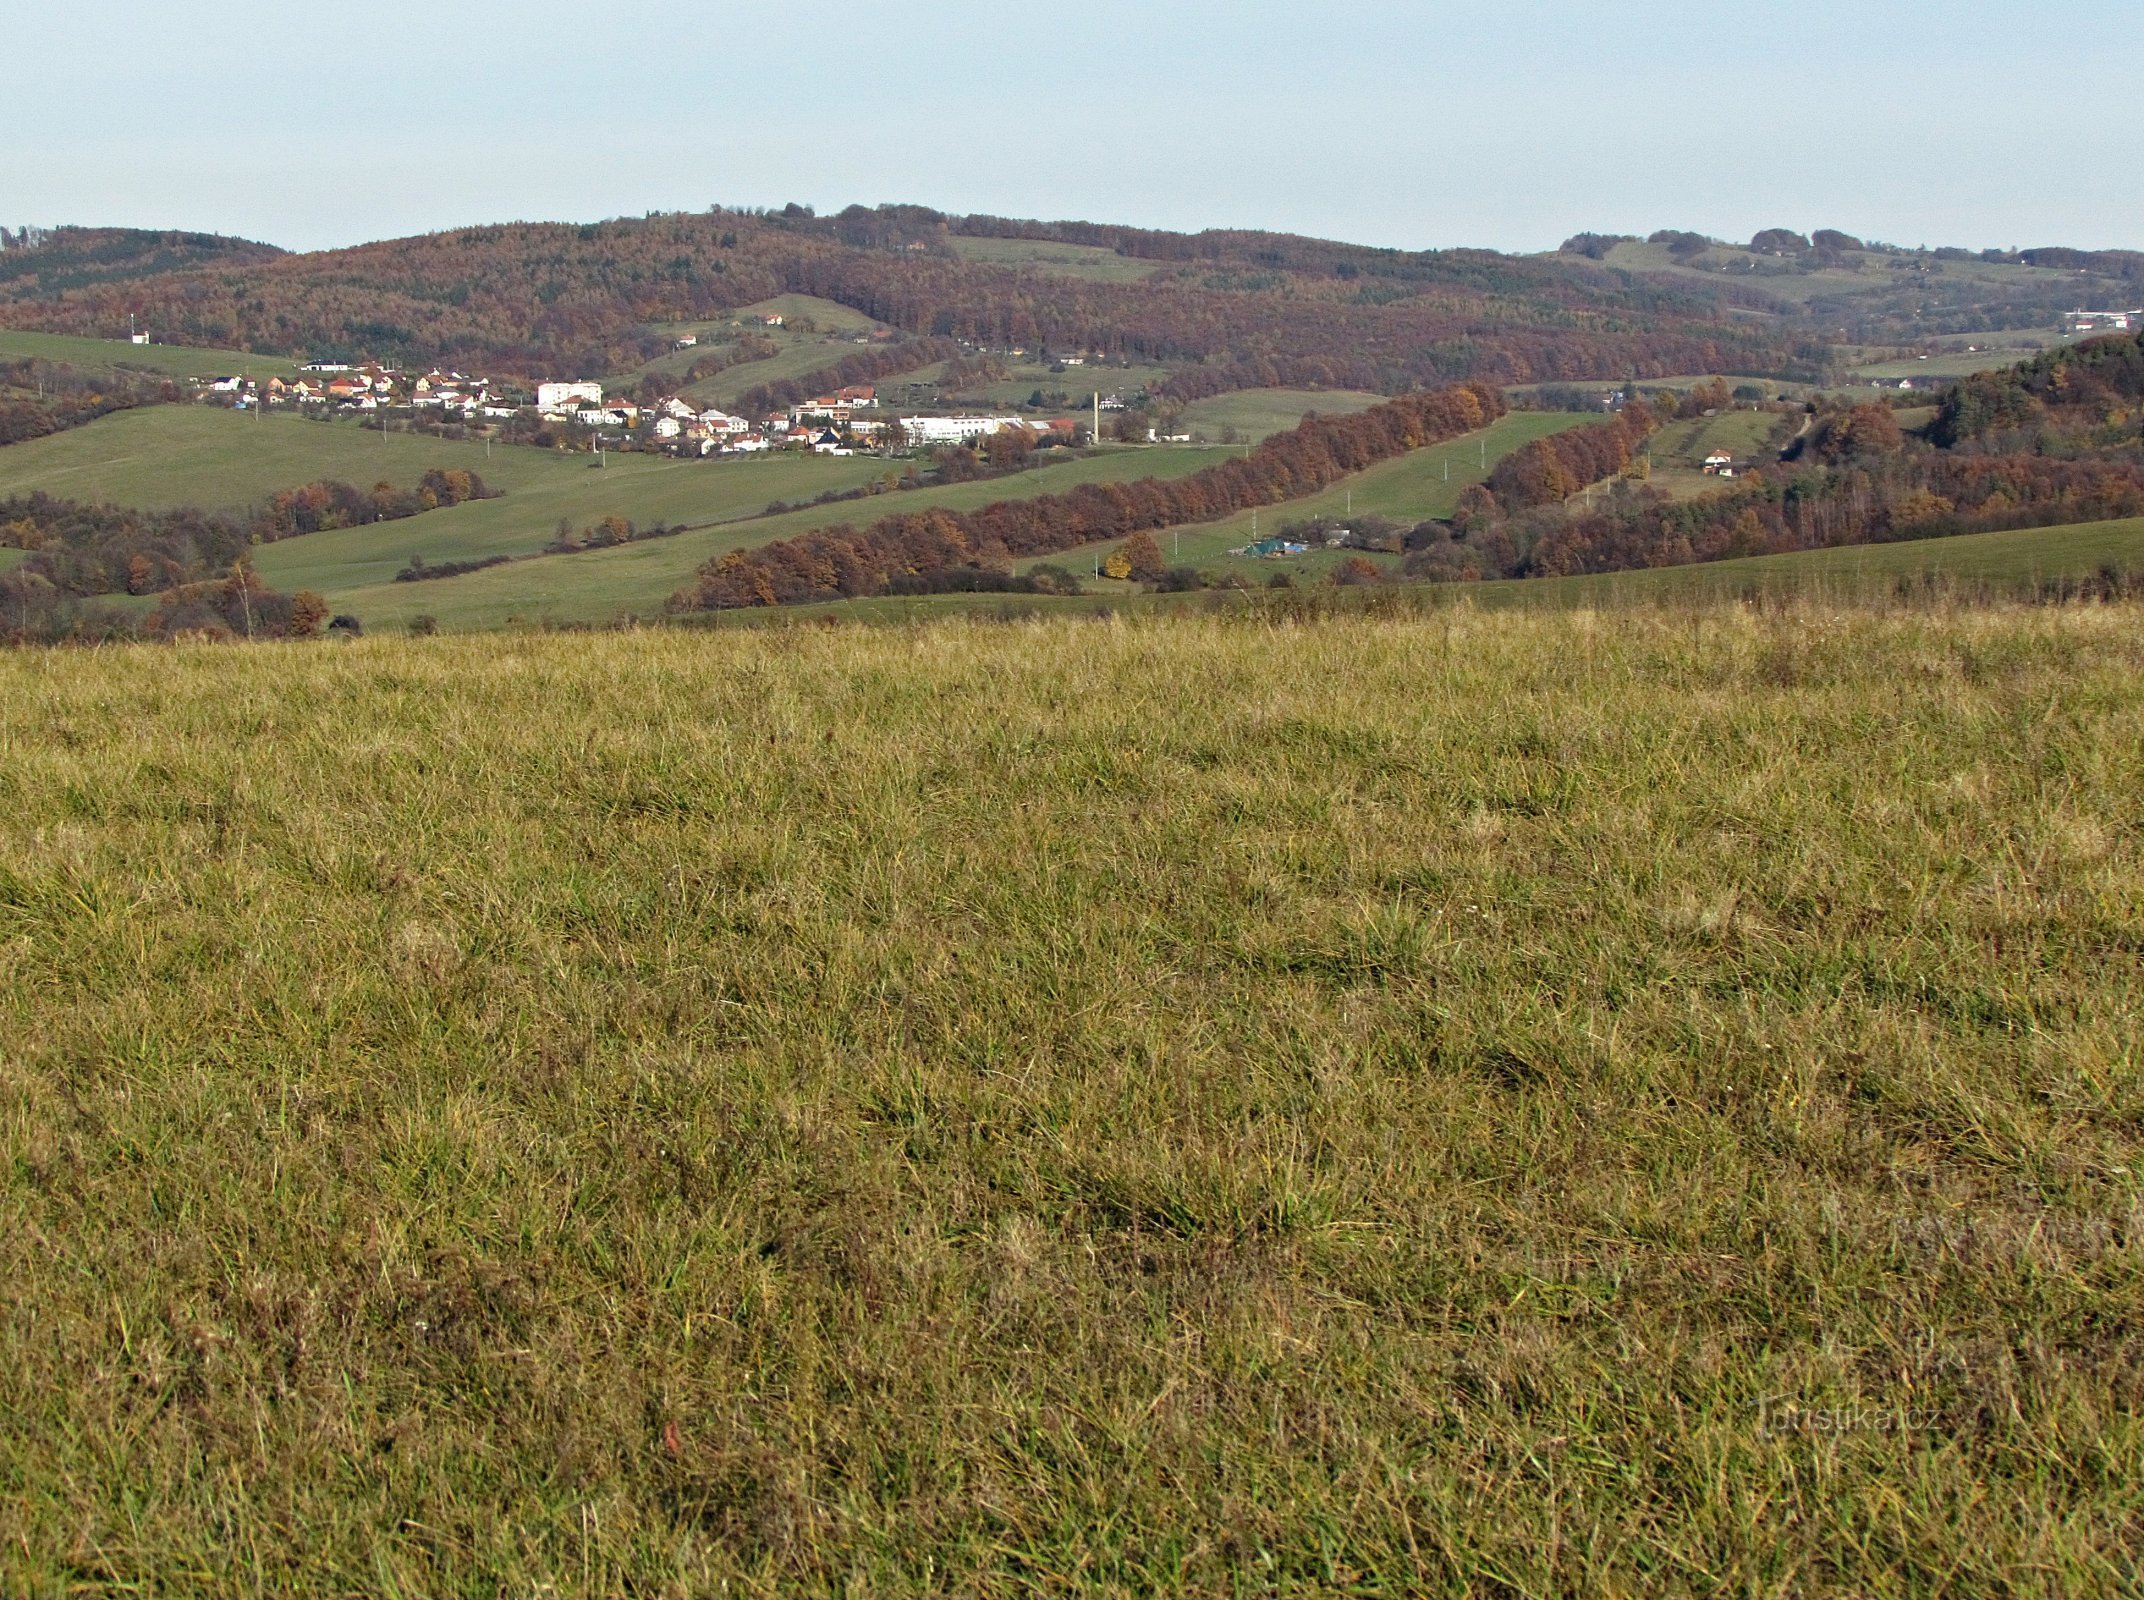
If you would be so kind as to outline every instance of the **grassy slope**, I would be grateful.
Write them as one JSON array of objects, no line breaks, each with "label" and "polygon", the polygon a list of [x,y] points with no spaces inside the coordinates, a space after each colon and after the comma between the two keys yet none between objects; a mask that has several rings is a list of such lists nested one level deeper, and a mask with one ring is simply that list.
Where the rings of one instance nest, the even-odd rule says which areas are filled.
[{"label": "grassy slope", "polygon": [[1218,439],[1231,427],[1246,441],[1257,441],[1273,433],[1293,429],[1310,411],[1330,415],[1350,415],[1382,403],[1384,397],[1364,392],[1272,389],[1243,391],[1193,403],[1184,410],[1179,430],[1207,439]]},{"label": "grassy slope", "polygon": [[470,466],[501,487],[519,490],[565,468],[551,452],[497,447],[488,458],[483,445],[364,430],[350,423],[317,423],[282,414],[236,413],[206,406],[168,406],[120,413],[81,428],[0,450],[0,497],[37,489],[67,497],[149,507],[192,505],[220,508],[254,505],[273,491],[321,478],[338,478],[367,487],[383,478],[408,484],[430,466]]},{"label": "grassy slope", "polygon": [[1159,271],[1163,263],[1121,256],[1105,248],[1040,241],[961,236],[952,236],[946,243],[963,260],[1019,268],[1043,274],[1114,283],[1138,282]]},{"label": "grassy slope", "polygon": [[180,377],[213,378],[245,372],[260,377],[294,375],[297,366],[290,360],[242,352],[167,345],[136,346],[126,341],[112,341],[0,329],[0,359],[35,357],[93,370],[125,368]]},{"label": "grassy slope", "polygon": [[1497,582],[1464,586],[1464,592],[1489,605],[1609,606],[1665,602],[1708,602],[1757,594],[1848,601],[1890,593],[1903,581],[1943,580],[1968,589],[1983,587],[2005,594],[2028,592],[2044,581],[2088,577],[2110,564],[2132,573],[2144,567],[2144,518],[1841,548],[1584,577]]},{"label": "grassy slope", "polygon": [[1763,451],[1764,441],[1780,423],[1780,417],[1761,412],[1728,411],[1713,417],[1703,417],[1665,424],[1647,443],[1655,468],[1674,467],[1701,470],[1704,459],[1712,450],[1724,448],[1743,464],[1769,454]]},{"label": "grassy slope", "polygon": [[[1093,394],[1131,396],[1143,389],[1158,388],[1170,375],[1170,369],[1154,366],[1081,366],[1058,373],[1036,364],[1013,362],[1006,379],[974,389],[975,397],[997,406],[1023,406],[1038,389],[1047,396],[1062,394],[1067,397],[1063,405],[1051,404],[1048,410],[1090,420]],[[1104,413],[1105,427],[1110,414]]]},{"label": "grassy slope", "polygon": [[1224,457],[1224,451],[1186,449],[1124,450],[1047,467],[1011,478],[917,491],[801,511],[598,552],[540,560],[417,585],[387,583],[332,591],[338,609],[353,610],[370,625],[401,623],[416,615],[430,615],[449,628],[497,627],[511,620],[601,623],[622,614],[656,616],[670,595],[713,555],[838,523],[861,523],[889,513],[921,511],[935,505],[969,510],[994,501],[1063,491],[1082,483],[1184,475]]},{"label": "grassy slope", "polygon": [[0,658],[0,1480],[8,1485],[0,1590],[189,1594],[1242,1593],[1611,1593],[2092,1594],[2130,1586],[2143,1447],[2139,1211],[2144,617],[2122,608],[1947,616],[1441,617],[1419,622],[368,641],[347,648],[131,649]]}]

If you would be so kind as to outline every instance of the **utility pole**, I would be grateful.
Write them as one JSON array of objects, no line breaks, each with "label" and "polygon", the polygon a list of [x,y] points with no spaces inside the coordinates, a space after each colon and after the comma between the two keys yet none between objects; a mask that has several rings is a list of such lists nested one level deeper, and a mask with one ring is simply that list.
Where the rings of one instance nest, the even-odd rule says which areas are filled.
[{"label": "utility pole", "polygon": [[1094,418],[1092,444],[1098,446],[1101,440],[1101,407],[1099,391],[1095,391],[1093,397],[1093,412]]}]

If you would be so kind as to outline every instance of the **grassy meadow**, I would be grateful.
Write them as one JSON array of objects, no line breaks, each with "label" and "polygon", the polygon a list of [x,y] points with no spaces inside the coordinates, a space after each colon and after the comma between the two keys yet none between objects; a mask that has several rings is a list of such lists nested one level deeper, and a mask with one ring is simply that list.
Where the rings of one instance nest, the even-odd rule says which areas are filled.
[{"label": "grassy meadow", "polygon": [[1048,276],[1058,276],[1112,283],[1138,282],[1158,272],[1164,263],[1124,256],[1105,248],[1036,240],[953,235],[945,243],[964,261],[1008,267]]},{"label": "grassy meadow", "polygon": [[184,378],[216,378],[245,373],[261,377],[296,375],[298,365],[290,359],[237,351],[156,344],[138,347],[127,340],[103,340],[0,328],[0,359],[37,358],[93,371],[125,369]]},{"label": "grassy meadow", "polygon": [[1438,615],[1414,621],[1124,623],[366,640],[347,646],[114,648],[0,656],[0,1592],[14,1595],[1362,1594],[2085,1595],[2133,1591],[2144,1453],[2140,941],[2144,941],[2144,618],[2133,608]]},{"label": "grassy meadow", "polygon": [[1194,402],[1186,407],[1177,428],[1199,439],[1218,441],[1232,428],[1244,441],[1254,443],[1270,435],[1295,428],[1311,411],[1326,415],[1353,415],[1382,403],[1386,397],[1366,392],[1343,390],[1266,389],[1241,391]]}]

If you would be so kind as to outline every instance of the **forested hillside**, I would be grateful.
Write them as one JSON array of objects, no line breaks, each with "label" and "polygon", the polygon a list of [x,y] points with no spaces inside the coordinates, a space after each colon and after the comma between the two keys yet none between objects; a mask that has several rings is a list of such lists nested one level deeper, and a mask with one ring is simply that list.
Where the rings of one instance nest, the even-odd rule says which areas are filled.
[{"label": "forested hillside", "polygon": [[[210,234],[125,229],[72,227],[43,231],[0,229],[0,302],[49,301],[64,294],[209,267],[236,268],[275,259],[284,253],[273,246]],[[103,329],[107,336],[123,330]]]},{"label": "forested hillside", "polygon": [[[1402,253],[1260,234],[1180,235],[944,217],[914,208],[889,207],[825,218],[712,211],[578,226],[517,224],[467,229],[317,254],[199,264],[128,281],[61,285],[58,292],[0,301],[0,325],[112,336],[136,317],[168,340],[262,351],[452,363],[522,376],[568,376],[630,370],[669,349],[661,324],[699,320],[782,293],[806,293],[850,305],[910,334],[1120,356],[1172,365],[1179,399],[1278,382],[1390,390],[1461,379],[1510,382],[1722,371],[1807,375],[1821,368],[1826,353],[1788,334],[1725,318],[1716,295],[1628,280],[1595,281],[1554,264],[1471,251]],[[974,238],[1035,234],[1077,242],[1098,239],[1155,267],[1133,281],[1088,281],[962,258],[952,243],[972,228]]]}]

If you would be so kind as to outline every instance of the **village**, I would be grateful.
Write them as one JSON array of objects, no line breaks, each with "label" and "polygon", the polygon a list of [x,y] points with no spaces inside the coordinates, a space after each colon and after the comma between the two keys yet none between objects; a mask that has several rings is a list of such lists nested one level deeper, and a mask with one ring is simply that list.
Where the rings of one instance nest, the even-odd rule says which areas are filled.
[{"label": "village", "polygon": [[[975,446],[1000,433],[1024,431],[1028,448],[1084,444],[1093,436],[1079,420],[972,411],[938,414],[885,410],[874,386],[850,386],[761,415],[743,416],[673,395],[648,402],[609,393],[595,381],[543,382],[532,390],[439,367],[416,376],[387,366],[323,361],[305,363],[293,378],[240,375],[195,381],[200,400],[239,411],[289,411],[326,420],[351,419],[379,426],[398,416],[420,430],[428,425],[560,448],[643,451],[693,458],[738,458],[783,451],[842,456],[870,453],[891,455]],[[1124,410],[1121,396],[1098,397],[1097,412]]]}]

